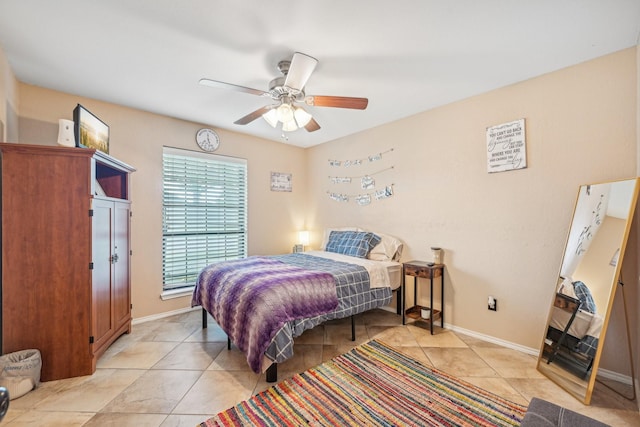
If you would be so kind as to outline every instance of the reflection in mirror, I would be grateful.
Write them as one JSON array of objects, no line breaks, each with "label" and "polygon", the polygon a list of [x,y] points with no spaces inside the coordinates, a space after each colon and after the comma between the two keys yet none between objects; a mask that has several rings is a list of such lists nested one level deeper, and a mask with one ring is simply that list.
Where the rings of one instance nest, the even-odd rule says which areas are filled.
[{"label": "reflection in mirror", "polygon": [[[618,261],[623,259],[624,253],[638,193],[638,179],[580,186],[579,192],[551,307],[538,361],[537,369],[584,403],[589,405],[595,381],[599,361],[621,266]],[[620,350],[621,355],[627,354]]]}]

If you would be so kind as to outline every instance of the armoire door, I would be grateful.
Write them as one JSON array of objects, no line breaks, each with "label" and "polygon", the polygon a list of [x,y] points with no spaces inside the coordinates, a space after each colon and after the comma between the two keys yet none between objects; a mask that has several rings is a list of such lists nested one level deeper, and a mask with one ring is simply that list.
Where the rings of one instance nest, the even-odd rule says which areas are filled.
[{"label": "armoire door", "polygon": [[92,261],[93,265],[92,276],[92,320],[93,348],[98,350],[109,340],[114,332],[115,324],[113,309],[113,302],[112,275],[113,271],[112,264],[113,260],[112,251],[113,246],[114,202],[94,199],[92,205],[93,212],[92,223]]},{"label": "armoire door", "polygon": [[113,256],[115,261],[113,264],[113,308],[115,324],[115,329],[119,329],[123,325],[129,323],[131,316],[130,287],[130,251],[129,242],[130,220],[130,202],[115,202],[113,231],[114,233],[114,241]]}]

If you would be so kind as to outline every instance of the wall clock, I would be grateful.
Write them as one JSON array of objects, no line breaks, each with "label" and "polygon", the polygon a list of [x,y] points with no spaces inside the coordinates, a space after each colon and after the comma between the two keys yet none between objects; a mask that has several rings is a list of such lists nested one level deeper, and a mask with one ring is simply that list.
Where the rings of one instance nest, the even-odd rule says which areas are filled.
[{"label": "wall clock", "polygon": [[209,152],[215,151],[219,147],[220,143],[219,137],[215,131],[211,129],[207,128],[201,128],[196,134],[196,141],[199,147],[203,150]]}]

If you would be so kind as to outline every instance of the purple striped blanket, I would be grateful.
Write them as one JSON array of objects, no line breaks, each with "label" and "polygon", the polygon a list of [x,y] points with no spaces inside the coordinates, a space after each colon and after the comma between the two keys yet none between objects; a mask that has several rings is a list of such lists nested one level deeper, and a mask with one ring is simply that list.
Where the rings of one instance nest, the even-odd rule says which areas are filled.
[{"label": "purple striped blanket", "polygon": [[332,274],[319,271],[308,270],[265,257],[255,256],[239,260],[222,262],[210,265],[203,269],[197,280],[192,299],[191,306],[200,306],[207,307],[209,312],[235,345],[244,352],[253,371],[257,373],[262,372],[263,355],[276,334],[289,321],[323,314],[335,309],[338,305],[335,279]]}]

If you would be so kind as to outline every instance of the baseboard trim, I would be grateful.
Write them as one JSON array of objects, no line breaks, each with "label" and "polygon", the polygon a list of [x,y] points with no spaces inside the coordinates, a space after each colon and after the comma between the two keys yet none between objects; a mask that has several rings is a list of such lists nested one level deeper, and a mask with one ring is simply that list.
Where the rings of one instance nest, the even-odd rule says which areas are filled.
[{"label": "baseboard trim", "polygon": [[621,383],[625,385],[632,386],[633,382],[631,376],[623,374],[613,371],[605,369],[598,368],[597,373],[597,377],[600,378],[612,380]]},{"label": "baseboard trim", "polygon": [[161,319],[175,315],[197,310],[201,310],[201,306],[197,306],[192,308],[191,307],[187,307],[170,311],[148,316],[137,318],[132,319],[132,325],[134,325]]},{"label": "baseboard trim", "polygon": [[537,356],[539,355],[539,349],[532,348],[524,346],[487,335],[480,333],[456,326],[449,324],[445,323],[445,328],[479,339],[488,342],[525,353],[530,355]]}]

